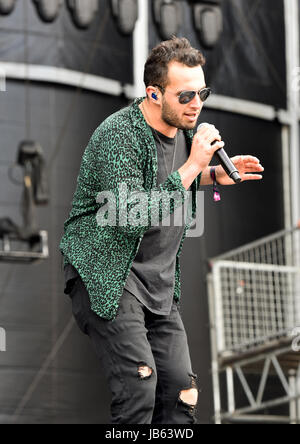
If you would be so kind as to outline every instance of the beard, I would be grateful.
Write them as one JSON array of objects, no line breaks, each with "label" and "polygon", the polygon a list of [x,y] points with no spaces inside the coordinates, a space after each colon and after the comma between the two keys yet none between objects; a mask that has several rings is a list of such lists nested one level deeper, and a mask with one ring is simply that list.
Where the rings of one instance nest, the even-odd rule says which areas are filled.
[{"label": "beard", "polygon": [[189,123],[191,124],[186,123],[184,124],[183,122],[176,113],[173,109],[166,101],[164,97],[163,96],[162,103],[162,113],[161,117],[164,122],[170,126],[172,126],[182,130],[189,130],[194,129],[197,123],[197,121],[194,123]]}]

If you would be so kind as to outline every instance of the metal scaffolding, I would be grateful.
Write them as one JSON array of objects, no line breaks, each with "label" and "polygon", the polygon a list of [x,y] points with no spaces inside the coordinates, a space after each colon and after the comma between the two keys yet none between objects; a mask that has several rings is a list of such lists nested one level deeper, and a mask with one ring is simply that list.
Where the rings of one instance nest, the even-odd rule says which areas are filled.
[{"label": "metal scaffolding", "polygon": [[[212,354],[212,367],[216,423],[229,422],[277,422],[300,423],[300,308],[300,230],[296,228],[277,233],[211,260],[211,272],[208,277]],[[266,414],[266,409],[271,410],[286,403],[289,407],[289,414],[283,416]],[[274,378],[278,381],[276,393],[268,386]],[[236,403],[236,394],[243,392],[243,406],[240,400]],[[227,391],[227,403],[224,403],[223,388]]]}]

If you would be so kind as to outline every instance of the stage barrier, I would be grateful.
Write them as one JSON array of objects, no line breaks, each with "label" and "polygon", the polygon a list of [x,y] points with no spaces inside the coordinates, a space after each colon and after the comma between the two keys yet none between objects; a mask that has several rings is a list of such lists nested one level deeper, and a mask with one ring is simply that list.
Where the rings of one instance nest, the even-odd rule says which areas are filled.
[{"label": "stage barrier", "polygon": [[[300,229],[284,230],[210,260],[210,272],[208,276],[209,302],[212,353],[212,369],[216,423],[233,422],[265,422],[300,423]],[[279,411],[289,414],[269,414],[275,409]]]}]

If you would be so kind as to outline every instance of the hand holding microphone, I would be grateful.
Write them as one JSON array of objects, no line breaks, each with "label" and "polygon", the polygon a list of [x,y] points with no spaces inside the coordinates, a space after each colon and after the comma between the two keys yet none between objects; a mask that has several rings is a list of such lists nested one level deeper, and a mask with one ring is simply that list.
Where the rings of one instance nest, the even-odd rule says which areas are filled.
[{"label": "hand holding microphone", "polygon": [[[199,125],[197,134],[195,135],[196,141],[195,140],[196,145],[199,144],[201,138],[203,142],[201,148],[202,148],[201,152],[203,153],[203,148],[206,153],[210,153],[211,157],[208,163],[205,167],[210,163],[211,158],[215,155],[217,156],[223,168],[229,177],[236,183],[241,183],[241,177],[239,172],[229,157],[224,149],[224,142],[221,142],[221,137],[218,130],[214,126],[207,123],[203,123]],[[210,144],[210,148],[206,145]],[[203,157],[207,159],[207,155]]]},{"label": "hand holding microphone", "polygon": [[244,181],[254,181],[261,180],[264,169],[259,159],[251,155],[242,155],[236,156],[231,160],[226,153],[224,149],[224,143],[221,139],[219,131],[212,125],[205,123],[199,126],[197,132],[194,137],[189,158],[187,162],[178,170],[181,177],[183,185],[187,191],[200,172],[203,174],[201,184],[205,185],[211,183],[211,177],[209,166],[212,159],[215,154],[218,156],[221,163],[217,179],[218,183],[222,185],[230,185]]}]

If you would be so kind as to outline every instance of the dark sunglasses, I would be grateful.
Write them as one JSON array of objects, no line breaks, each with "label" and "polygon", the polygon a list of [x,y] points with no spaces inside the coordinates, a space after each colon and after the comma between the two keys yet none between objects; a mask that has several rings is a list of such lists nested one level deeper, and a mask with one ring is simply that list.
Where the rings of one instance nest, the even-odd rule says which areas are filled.
[{"label": "dark sunglasses", "polygon": [[207,100],[211,93],[212,92],[210,88],[205,88],[199,91],[184,91],[178,95],[179,103],[183,104],[187,104],[193,100],[196,95],[197,94],[198,94],[202,102],[204,102]]},{"label": "dark sunglasses", "polygon": [[[178,99],[180,104],[187,104],[191,102],[197,94],[198,94],[202,102],[205,102],[211,94],[212,92],[211,88],[203,88],[202,90],[198,91],[184,91],[179,94],[178,95]],[[153,85],[159,87],[163,93],[169,91],[167,91],[162,87],[158,85]]]}]

